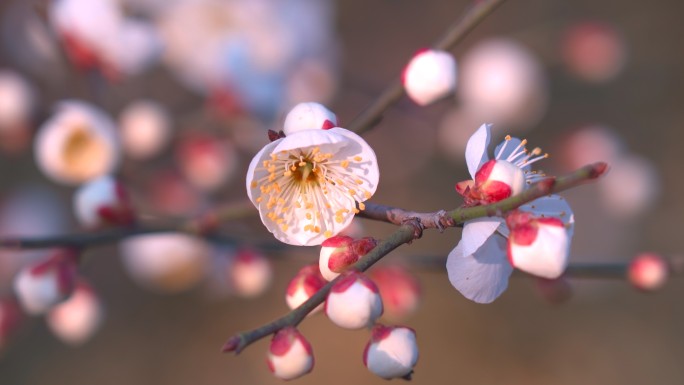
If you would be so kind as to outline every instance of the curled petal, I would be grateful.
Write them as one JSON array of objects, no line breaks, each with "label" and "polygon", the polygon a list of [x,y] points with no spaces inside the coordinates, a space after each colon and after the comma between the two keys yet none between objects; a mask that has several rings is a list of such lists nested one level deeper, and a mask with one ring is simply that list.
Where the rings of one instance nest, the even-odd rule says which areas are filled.
[{"label": "curled petal", "polygon": [[475,179],[475,175],[482,164],[489,160],[487,153],[487,149],[489,145],[491,137],[490,131],[492,124],[482,124],[474,134],[470,138],[467,144],[465,154],[468,170],[472,178]]},{"label": "curled petal", "polygon": [[449,254],[446,265],[449,279],[452,285],[465,297],[477,303],[490,303],[500,296],[507,288],[508,280],[513,269],[506,259],[505,249],[507,241],[502,237],[496,235],[489,238],[478,251],[471,255],[463,254],[462,240]]},{"label": "curled petal", "polygon": [[462,253],[465,255],[470,255],[474,253],[490,238],[503,222],[501,218],[491,217],[493,218],[486,217],[472,220],[465,223],[462,234],[462,238],[459,244],[462,245]]}]

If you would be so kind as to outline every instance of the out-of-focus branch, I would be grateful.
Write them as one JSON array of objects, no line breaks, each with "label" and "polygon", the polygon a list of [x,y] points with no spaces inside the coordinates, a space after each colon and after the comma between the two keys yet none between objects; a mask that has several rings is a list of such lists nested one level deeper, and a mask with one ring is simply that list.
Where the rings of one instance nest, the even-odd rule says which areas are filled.
[{"label": "out-of-focus branch", "polygon": [[[444,35],[433,44],[433,48],[440,50],[450,50],[464,38],[473,29],[485,18],[495,10],[499,6],[506,0],[481,0],[475,2],[466,12],[461,19],[457,20],[453,25],[449,27]],[[380,122],[386,110],[396,103],[404,94],[404,88],[400,78],[398,77],[386,88],[378,98],[357,116],[351,122],[346,128],[357,133],[361,133],[371,129]]]}]

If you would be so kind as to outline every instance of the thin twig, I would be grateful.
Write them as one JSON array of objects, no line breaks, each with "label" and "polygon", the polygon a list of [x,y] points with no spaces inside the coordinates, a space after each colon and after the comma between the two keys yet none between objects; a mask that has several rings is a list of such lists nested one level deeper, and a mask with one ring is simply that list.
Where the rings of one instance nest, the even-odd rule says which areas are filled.
[{"label": "thin twig", "polygon": [[[475,2],[458,21],[448,28],[445,34],[433,44],[433,48],[439,50],[449,50],[453,49],[455,45],[464,39],[467,34],[494,10],[506,0],[484,0]],[[377,99],[357,116],[351,122],[347,128],[357,133],[362,133],[371,129],[381,121],[384,113],[404,95],[404,88],[401,79],[398,77],[387,87]]]}]

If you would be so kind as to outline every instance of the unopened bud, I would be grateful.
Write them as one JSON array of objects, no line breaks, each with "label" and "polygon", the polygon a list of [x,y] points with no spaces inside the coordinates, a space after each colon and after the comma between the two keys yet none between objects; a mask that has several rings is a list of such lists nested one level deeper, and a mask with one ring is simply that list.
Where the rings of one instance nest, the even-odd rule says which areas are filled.
[{"label": "unopened bud", "polygon": [[322,275],[326,280],[331,281],[337,277],[343,270],[357,261],[359,257],[354,251],[352,247],[354,240],[350,237],[341,235],[337,235],[327,239],[321,244],[319,263],[319,268]]},{"label": "unopened bud", "polygon": [[667,261],[659,255],[652,253],[643,253],[634,258],[628,266],[627,277],[630,283],[638,289],[645,291],[654,291],[663,287],[667,280],[669,275],[669,267]]},{"label": "unopened bud", "polygon": [[510,235],[508,241],[508,257],[510,262],[514,267],[536,276],[551,279],[559,277],[565,270],[568,261],[570,242],[570,237],[562,221],[553,217],[538,218],[529,213],[520,211],[512,211],[507,217],[506,222],[510,230]]},{"label": "unopened bud", "polygon": [[385,379],[402,378],[410,380],[413,369],[417,362],[418,358],[418,350],[415,331],[411,328],[399,326],[393,326],[389,327],[381,325],[377,325],[373,328],[371,338],[365,349],[363,358],[365,366],[373,373]]},{"label": "unopened bud", "polygon": [[370,271],[368,275],[376,284],[379,290],[382,300],[384,309],[384,317],[395,320],[401,319],[414,312],[417,308],[419,304],[421,296],[420,286],[417,279],[404,267],[397,265],[389,265],[387,266],[377,266]]},{"label": "unopened bud", "polygon": [[377,287],[369,278],[358,272],[354,271],[350,271],[333,285],[328,296],[325,307],[326,314],[333,323],[343,328],[350,329],[358,329],[372,325],[383,314],[383,304]]},{"label": "unopened bud", "polygon": [[[327,282],[321,274],[318,265],[312,264],[302,268],[290,282],[287,288],[286,295],[286,301],[290,309],[294,309],[306,301],[326,284]],[[322,309],[322,303],[313,311],[309,315]]]},{"label": "unopened bud", "polygon": [[126,192],[122,184],[114,179],[112,176],[106,175],[85,184],[78,189],[74,196],[74,206],[77,218],[81,225],[87,228],[95,228],[107,225],[120,225],[124,226],[132,224],[134,220],[134,215]]},{"label": "unopened bud", "polygon": [[304,336],[293,327],[287,327],[278,331],[274,336],[270,344],[268,354],[267,363],[272,373],[277,377],[284,380],[291,380],[302,376],[308,373],[313,369],[314,363],[314,358],[311,346]]},{"label": "unopened bud", "polygon": [[501,160],[490,160],[482,165],[475,175],[475,182],[474,187],[485,203],[493,203],[518,194],[524,190],[525,186],[525,178],[523,170],[519,167],[507,161]]},{"label": "unopened bud", "polygon": [[103,312],[102,307],[98,298],[91,286],[83,282],[79,282],[76,286],[72,295],[65,301],[52,308],[47,316],[47,321],[48,325],[52,331],[59,339],[68,344],[73,345],[79,345],[87,341],[97,330],[101,324]]},{"label": "unopened bud", "polygon": [[26,266],[16,276],[14,282],[14,290],[21,305],[27,313],[35,315],[45,313],[55,305],[63,301],[72,293],[76,279],[76,255],[71,251],[63,251],[55,254],[40,263]]},{"label": "unopened bud", "polygon": [[456,62],[452,55],[448,52],[435,50],[423,50],[416,54],[408,64],[404,71],[403,78],[403,84],[408,95],[413,101],[422,106],[427,105],[450,94],[454,91],[456,84]]},{"label": "unopened bud", "polygon": [[243,297],[255,297],[262,294],[270,285],[273,274],[271,264],[265,256],[253,250],[243,249],[236,253],[229,271],[231,285],[235,293]]},{"label": "unopened bud", "polygon": [[338,126],[338,121],[336,115],[321,104],[313,102],[298,103],[286,116],[284,124],[284,132],[286,136],[302,130],[321,129],[329,129]]}]

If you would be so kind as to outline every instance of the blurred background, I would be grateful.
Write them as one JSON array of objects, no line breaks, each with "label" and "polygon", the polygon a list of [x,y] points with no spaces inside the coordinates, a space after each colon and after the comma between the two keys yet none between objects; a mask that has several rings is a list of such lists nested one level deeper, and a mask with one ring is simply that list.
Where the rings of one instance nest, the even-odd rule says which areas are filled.
[{"label": "blurred background", "polygon": [[[42,236],[82,231],[73,212],[72,194],[82,182],[103,173],[115,173],[125,185],[144,220],[191,218],[223,203],[245,201],[244,176],[251,157],[267,142],[267,129],[281,130],[284,114],[299,101],[318,101],[332,108],[344,126],[394,79],[415,52],[430,45],[467,7],[466,1],[192,0],[5,0],[0,5],[0,235]],[[608,161],[612,172],[601,181],[566,193],[577,222],[571,262],[627,261],[645,250],[671,257],[681,254],[680,223],[684,215],[682,165],[684,74],[679,2],[510,0],[488,18],[453,52],[459,69],[455,95],[423,108],[404,97],[374,130],[364,135],[378,155],[382,183],[371,201],[421,211],[456,208],[463,201],[454,190],[454,183],[469,178],[463,156],[466,140],[483,121],[495,122],[495,143],[508,133],[523,136],[552,156],[538,165],[549,174],[563,173],[596,160]],[[256,217],[221,229],[231,240],[213,244],[171,235],[148,242],[142,239],[87,250],[82,271],[90,286],[76,312],[91,312],[88,331],[62,331],[59,316],[24,317],[18,328],[0,334],[0,384],[278,384],[265,365],[266,340],[259,341],[237,357],[218,353],[224,341],[234,333],[256,327],[286,313],[285,287],[301,266],[318,259],[318,248],[288,248],[278,245]],[[681,303],[684,283],[675,278],[657,293],[643,294],[622,281],[571,280],[574,296],[563,305],[550,304],[533,280],[513,277],[508,291],[491,305],[474,305],[451,287],[442,264],[419,262],[446,256],[461,236],[459,229],[427,232],[421,240],[400,248],[383,262],[400,261],[420,283],[418,308],[390,319],[415,328],[421,355],[412,381],[419,384],[679,384],[684,382],[684,307]],[[362,354],[369,332],[341,330],[320,314],[304,321],[300,329],[312,344],[317,362],[313,373],[295,381],[302,384],[385,383],[363,367]],[[0,295],[10,298],[12,278],[22,266],[50,255],[51,250],[0,254]],[[350,231],[356,236],[386,237],[394,226],[356,219]],[[86,139],[72,137],[68,127],[81,126]],[[268,261],[250,267],[255,255]],[[88,149],[74,155],[69,146]]]}]

